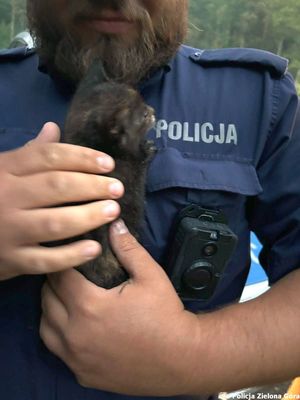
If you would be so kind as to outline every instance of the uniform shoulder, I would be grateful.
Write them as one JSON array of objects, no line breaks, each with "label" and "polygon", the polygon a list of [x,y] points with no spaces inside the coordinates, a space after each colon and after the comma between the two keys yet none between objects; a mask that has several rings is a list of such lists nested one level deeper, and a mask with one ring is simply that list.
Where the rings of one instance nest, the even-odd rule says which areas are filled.
[{"label": "uniform shoulder", "polygon": [[202,50],[186,46],[182,46],[179,51],[183,56],[187,57],[194,62],[200,65],[213,67],[232,66],[259,69],[268,70],[273,77],[280,78],[286,74],[288,69],[288,60],[284,58],[267,51],[249,48],[235,48],[213,49],[206,49]]},{"label": "uniform shoulder", "polygon": [[35,54],[36,52],[34,48],[31,48],[24,46],[20,47],[13,48],[5,49],[7,48],[0,49],[0,64],[1,62],[10,61],[21,61],[19,60],[25,59]]}]

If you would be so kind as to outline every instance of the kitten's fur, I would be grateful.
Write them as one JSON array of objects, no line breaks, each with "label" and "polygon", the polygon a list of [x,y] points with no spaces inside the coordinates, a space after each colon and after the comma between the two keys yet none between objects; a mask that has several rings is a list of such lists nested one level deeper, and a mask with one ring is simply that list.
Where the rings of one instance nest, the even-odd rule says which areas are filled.
[{"label": "kitten's fur", "polygon": [[[119,201],[121,208],[121,216],[132,234],[137,237],[137,231],[143,216],[145,176],[147,163],[154,151],[153,143],[145,140],[145,134],[153,125],[155,119],[153,109],[145,104],[138,92],[129,86],[111,81],[106,81],[105,74],[99,63],[94,63],[76,91],[68,113],[65,125],[64,138],[65,142],[93,148],[108,154],[114,158],[116,165],[115,170],[108,175],[116,178],[123,182],[125,189],[125,194]],[[101,243],[103,249],[102,254],[95,259],[76,268],[90,280],[99,286],[111,288],[128,279],[127,275],[112,252],[108,238],[108,224],[79,237],[81,239],[92,239]]]}]

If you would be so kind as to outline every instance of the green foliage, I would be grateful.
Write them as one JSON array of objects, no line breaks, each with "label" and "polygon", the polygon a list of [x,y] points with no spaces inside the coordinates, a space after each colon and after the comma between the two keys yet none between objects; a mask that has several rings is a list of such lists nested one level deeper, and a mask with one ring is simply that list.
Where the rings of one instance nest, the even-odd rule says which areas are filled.
[{"label": "green foliage", "polygon": [[[296,76],[300,68],[300,25],[299,21],[300,9],[300,4],[299,0],[213,0],[208,1],[204,0],[190,0],[190,18],[191,22],[188,43],[196,47],[205,48],[236,47],[253,47],[268,50],[286,57],[290,60],[290,71]],[[200,29],[195,29],[194,25]]]},{"label": "green foliage", "polygon": [[10,40],[10,37],[9,32],[10,32],[9,28],[9,24],[2,20],[0,22],[0,48],[2,48],[6,47]]},{"label": "green foliage", "polygon": [[7,47],[14,36],[18,33],[26,28],[26,18],[25,14],[26,6],[26,0],[0,0],[0,47]]},{"label": "green foliage", "polygon": [[10,1],[5,0],[1,0],[0,3],[0,16],[1,22],[4,22],[9,23],[10,19],[11,6]]},{"label": "green foliage", "polygon": [[296,81],[296,86],[299,97],[300,95],[300,82],[298,81]]}]

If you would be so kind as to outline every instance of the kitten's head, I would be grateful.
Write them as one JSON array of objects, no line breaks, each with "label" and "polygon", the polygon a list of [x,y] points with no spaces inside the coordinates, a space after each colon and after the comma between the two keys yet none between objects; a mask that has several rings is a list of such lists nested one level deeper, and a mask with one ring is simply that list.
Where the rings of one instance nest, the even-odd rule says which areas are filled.
[{"label": "kitten's head", "polygon": [[137,91],[129,88],[125,90],[127,97],[121,98],[116,102],[116,108],[111,116],[111,120],[106,122],[111,123],[111,127],[109,131],[111,136],[114,136],[120,147],[129,152],[134,150],[145,138],[145,134],[154,126],[155,120],[154,109],[145,103]]},{"label": "kitten's head", "polygon": [[155,121],[154,110],[150,106],[146,105],[138,92],[125,84],[111,83],[97,85],[90,91],[82,92],[75,100],[71,108],[72,122],[73,127],[68,127],[73,130],[73,134],[77,131],[89,135],[95,147],[113,156],[121,156],[127,154],[127,156],[138,156],[140,152],[141,146],[145,140],[145,135],[154,125]]}]

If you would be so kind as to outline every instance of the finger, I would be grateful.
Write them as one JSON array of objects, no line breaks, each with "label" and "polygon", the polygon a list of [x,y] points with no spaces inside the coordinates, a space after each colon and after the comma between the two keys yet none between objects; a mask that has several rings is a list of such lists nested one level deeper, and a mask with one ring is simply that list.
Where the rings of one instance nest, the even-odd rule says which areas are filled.
[{"label": "finger", "polygon": [[110,242],[116,257],[134,280],[155,280],[158,274],[163,274],[163,270],[150,255],[129,232],[123,221],[120,219],[111,224],[109,232],[110,236]]},{"label": "finger", "polygon": [[121,182],[115,179],[104,176],[98,175],[70,172],[53,171],[49,172],[31,175],[25,178],[10,176],[11,185],[6,185],[5,198],[14,199],[14,206],[21,209],[31,208],[35,208],[51,206],[68,203],[106,199],[116,199],[120,197],[124,194],[124,188]]},{"label": "finger", "polygon": [[28,247],[19,247],[11,251],[9,255],[9,262],[13,265],[16,270],[15,275],[26,274],[30,274],[34,275],[51,273],[73,268],[93,259],[102,252],[100,244],[94,241],[85,240],[83,241],[79,241],[71,244],[49,248],[40,246]]},{"label": "finger", "polygon": [[84,172],[97,174],[111,172],[114,168],[114,162],[112,158],[104,153],[85,147],[62,143],[42,143],[38,142],[16,150],[1,153],[0,162],[0,168],[16,176],[24,176],[36,173],[53,170],[70,171]]},{"label": "finger", "polygon": [[60,129],[57,124],[56,124],[52,122],[49,122],[45,124],[44,125],[42,129],[36,138],[28,142],[26,145],[30,145],[38,143],[60,142]]},{"label": "finger", "polygon": [[74,269],[70,269],[56,274],[52,274],[48,276],[48,281],[56,295],[65,306],[70,316],[74,310],[77,314],[79,309],[89,313],[96,303],[95,298],[100,299],[109,294],[109,291],[94,284],[86,279],[81,273]]},{"label": "finger", "polygon": [[41,293],[41,305],[43,313],[46,317],[48,322],[54,329],[58,330],[64,330],[64,328],[67,324],[69,318],[67,310],[64,305],[56,295],[47,281],[43,287]]},{"label": "finger", "polygon": [[63,359],[65,358],[65,348],[64,343],[61,337],[57,333],[57,332],[49,323],[46,316],[42,314],[41,318],[39,334],[46,347],[54,354],[60,358]]},{"label": "finger", "polygon": [[6,215],[4,219],[14,236],[12,239],[19,244],[26,245],[61,240],[80,235],[95,229],[114,220],[120,214],[120,207],[118,203],[112,200],[102,200],[104,201],[95,202],[81,205],[20,211]]}]

